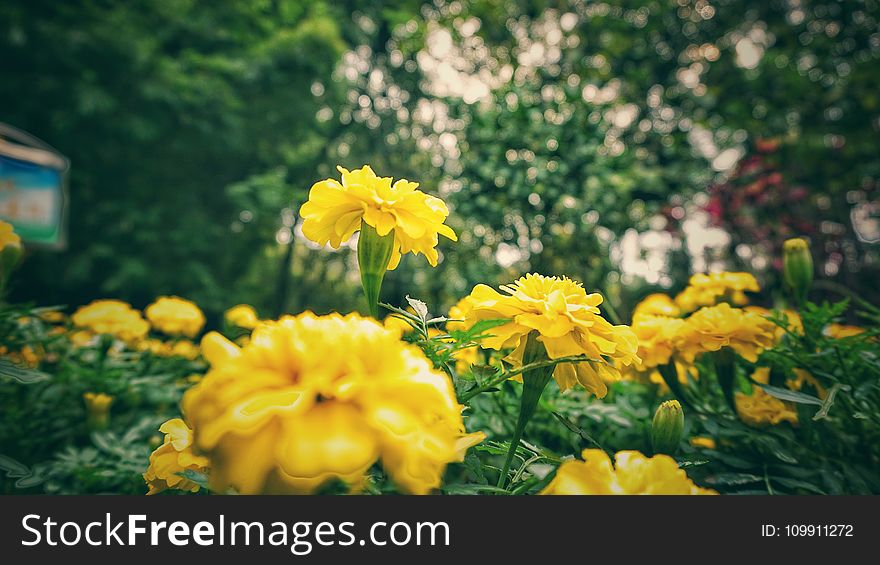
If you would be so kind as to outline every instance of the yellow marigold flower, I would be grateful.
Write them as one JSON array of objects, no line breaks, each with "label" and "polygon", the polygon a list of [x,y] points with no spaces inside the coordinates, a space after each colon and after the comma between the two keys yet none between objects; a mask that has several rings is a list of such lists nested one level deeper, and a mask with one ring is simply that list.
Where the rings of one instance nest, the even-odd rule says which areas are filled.
[{"label": "yellow marigold flower", "polygon": [[367,165],[352,171],[337,166],[341,176],[341,183],[332,178],[317,182],[311,188],[308,201],[300,208],[300,215],[305,219],[301,230],[307,238],[321,245],[329,244],[335,249],[352,237],[364,222],[376,229],[380,237],[395,232],[394,248],[388,269],[393,270],[399,263],[402,253],[424,254],[430,264],[436,266],[439,258],[436,248],[440,234],[456,242],[457,238],[452,229],[443,224],[450,212],[444,202],[438,198],[417,190],[418,183],[399,178],[395,183],[391,177],[380,177]]},{"label": "yellow marigold flower", "polygon": [[795,426],[798,421],[796,412],[791,405],[770,395],[756,385],[751,395],[746,395],[740,392],[735,394],[737,412],[742,420],[747,424],[754,426],[762,426],[768,424],[777,425],[785,420]]},{"label": "yellow marigold flower", "polygon": [[183,408],[194,429],[196,446],[212,460],[211,483],[220,490],[232,487],[245,494],[273,492],[309,493],[335,478],[356,485],[372,465],[380,460],[391,478],[405,492],[424,494],[439,486],[446,463],[462,459],[465,447],[483,438],[482,433],[466,435],[450,378],[435,369],[416,346],[402,342],[398,332],[383,328],[379,322],[355,314],[318,316],[308,312],[257,326],[248,345],[240,349],[217,333],[210,333],[202,340],[202,351],[212,366],[202,381],[184,395]]},{"label": "yellow marigold flower", "polygon": [[714,439],[709,437],[698,436],[690,438],[689,442],[691,446],[699,448],[710,449],[715,450],[717,447],[716,443]]},{"label": "yellow marigold flower", "polygon": [[698,354],[708,351],[716,351],[724,347],[730,347],[748,361],[755,362],[759,354],[765,349],[773,346],[775,325],[761,315],[732,307],[728,304],[722,303],[715,306],[702,308],[689,317],[684,325],[676,335],[676,346],[683,358],[691,363]]},{"label": "yellow marigold flower", "polygon": [[146,316],[155,329],[172,336],[181,335],[191,338],[195,337],[201,330],[205,323],[205,316],[196,304],[188,300],[174,296],[164,296],[159,298],[145,309]]},{"label": "yellow marigold flower", "polygon": [[[793,310],[785,309],[780,312],[785,315],[788,322],[788,332],[803,335],[803,324],[799,313]],[[775,313],[765,308],[757,306],[747,306],[742,309],[748,312],[754,313],[766,318]],[[774,324],[774,343],[779,343],[786,334],[786,329]]]},{"label": "yellow marigold flower", "polygon": [[604,299],[597,293],[587,294],[582,285],[567,278],[549,277],[537,274],[528,274],[512,284],[500,287],[506,294],[501,294],[488,286],[480,284],[473,289],[466,304],[466,322],[468,326],[485,319],[511,319],[508,323],[491,329],[492,336],[480,342],[482,347],[496,350],[516,348],[506,359],[515,366],[521,366],[529,334],[534,331],[539,334],[538,341],[543,344],[549,359],[585,354],[592,361],[577,363],[562,363],[556,366],[553,374],[561,390],[566,390],[578,383],[601,399],[607,392],[606,380],[620,379],[619,369],[612,363],[627,365],[639,362],[637,338],[632,329],[624,325],[613,325],[603,318],[598,307]]},{"label": "yellow marigold flower", "polygon": [[806,384],[814,388],[819,398],[824,399],[827,395],[827,390],[821,384],[809,371],[798,368],[791,369],[795,377],[786,380],[786,384],[790,389],[800,391]]},{"label": "yellow marigold flower", "polygon": [[224,314],[224,319],[228,325],[246,329],[254,329],[260,320],[255,310],[252,306],[245,304],[239,304],[227,310]]},{"label": "yellow marigold flower", "polygon": [[209,462],[207,458],[194,454],[192,450],[193,442],[193,435],[191,430],[182,419],[176,418],[166,422],[158,429],[164,434],[164,443],[150,455],[150,464],[143,477],[149,488],[148,496],[171,488],[191,492],[196,492],[200,489],[199,485],[179,475],[187,469],[204,473],[208,469]]},{"label": "yellow marigold flower", "polygon": [[109,416],[110,408],[114,400],[113,396],[103,393],[86,392],[82,395],[86,405],[88,424],[91,429],[96,430],[105,429],[109,422]]},{"label": "yellow marigold flower", "polygon": [[673,299],[667,295],[662,293],[654,293],[645,297],[635,308],[633,312],[633,319],[641,315],[650,315],[670,317],[677,317],[681,315],[681,311],[679,307]]},{"label": "yellow marigold flower", "polygon": [[647,314],[641,314],[634,317],[631,327],[638,339],[638,355],[641,361],[634,367],[638,370],[645,370],[669,363],[675,351],[675,346],[678,334],[684,327],[686,323],[684,319]]},{"label": "yellow marigold flower", "polygon": [[140,312],[124,302],[117,300],[95,300],[88,305],[79,308],[71,318],[74,325],[80,328],[86,328],[97,334],[105,334],[114,336],[124,341],[130,342],[143,338],[148,332],[150,328],[149,323],[142,317]]},{"label": "yellow marigold flower", "polygon": [[462,331],[468,329],[469,325],[467,324],[465,319],[470,307],[470,296],[468,296],[463,298],[450,308],[447,318],[451,320],[446,323],[447,330],[452,331]]},{"label": "yellow marigold flower", "polygon": [[413,326],[400,316],[390,315],[385,317],[382,323],[384,328],[398,333],[401,335],[407,334],[413,331]]},{"label": "yellow marigold flower", "polygon": [[45,322],[53,324],[60,324],[66,322],[66,316],[63,312],[56,310],[50,310],[48,311],[44,311],[39,313],[39,318]]},{"label": "yellow marigold flower", "polygon": [[15,232],[13,227],[10,223],[0,220],[0,252],[7,247],[21,248],[21,237]]},{"label": "yellow marigold flower", "polygon": [[656,455],[649,458],[637,451],[621,451],[616,454],[614,466],[608,455],[600,449],[585,449],[582,453],[582,461],[575,460],[563,462],[559,468],[555,477],[541,493],[547,495],[708,495],[717,494],[715,491],[699,487],[692,482],[672,457],[665,455]]},{"label": "yellow marigold flower", "polygon": [[825,335],[833,339],[842,339],[855,336],[866,332],[866,330],[857,326],[845,325],[844,324],[832,323],[825,328],[823,332]]},{"label": "yellow marigold flower", "polygon": [[675,301],[683,313],[692,312],[701,307],[711,306],[724,301],[740,306],[748,303],[748,299],[744,292],[757,292],[761,289],[753,275],[743,272],[720,272],[722,273],[696,274],[691,277],[687,288],[675,297]]}]

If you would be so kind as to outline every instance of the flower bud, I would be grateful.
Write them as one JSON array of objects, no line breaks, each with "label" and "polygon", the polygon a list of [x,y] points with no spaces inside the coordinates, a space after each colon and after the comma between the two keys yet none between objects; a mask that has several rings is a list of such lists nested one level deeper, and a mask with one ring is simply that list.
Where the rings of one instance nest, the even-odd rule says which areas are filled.
[{"label": "flower bud", "polygon": [[805,300],[813,279],[813,262],[808,243],[803,238],[794,238],[785,241],[783,257],[783,277],[786,284],[791,290],[797,302],[801,303]]},{"label": "flower bud", "polygon": [[20,261],[23,251],[20,238],[12,229],[10,224],[0,221],[0,291],[1,293],[12,271]]},{"label": "flower bud", "polygon": [[114,400],[112,396],[102,393],[87,392],[83,396],[86,405],[87,413],[87,419],[90,430],[102,430],[107,428],[109,421],[109,414],[110,408]]},{"label": "flower bud", "polygon": [[652,423],[651,436],[655,454],[659,453],[673,455],[682,439],[684,431],[684,415],[680,403],[676,400],[670,400],[662,403],[655,412]]},{"label": "flower bud", "polygon": [[384,235],[380,235],[374,227],[362,221],[358,244],[358,261],[362,284],[372,316],[378,319],[378,304],[382,281],[391,259],[394,248],[395,236],[393,230]]}]

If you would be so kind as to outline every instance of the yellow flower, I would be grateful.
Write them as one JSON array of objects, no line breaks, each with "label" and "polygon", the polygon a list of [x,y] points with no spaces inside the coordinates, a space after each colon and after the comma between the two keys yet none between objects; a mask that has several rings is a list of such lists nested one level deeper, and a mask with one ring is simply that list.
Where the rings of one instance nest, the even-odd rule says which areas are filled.
[{"label": "yellow flower", "polygon": [[142,318],[140,311],[134,309],[127,303],[117,300],[96,300],[85,306],[79,308],[71,318],[74,325],[81,328],[86,328],[96,334],[105,334],[114,336],[124,341],[130,342],[143,338],[149,330],[149,323]]},{"label": "yellow flower", "polygon": [[632,328],[638,339],[638,355],[641,361],[634,367],[641,371],[654,368],[669,363],[675,351],[675,346],[678,334],[686,324],[686,320],[648,314],[639,314],[633,318]]},{"label": "yellow flower", "polygon": [[87,419],[89,427],[94,430],[102,430],[106,428],[109,422],[109,416],[110,408],[114,400],[112,396],[102,393],[87,392],[82,395],[86,405],[87,413]]},{"label": "yellow flower", "polygon": [[761,426],[767,424],[777,425],[785,420],[795,426],[798,422],[796,411],[788,404],[766,393],[762,388],[755,386],[751,395],[746,395],[740,392],[735,394],[737,412],[742,420],[747,424],[754,426]]},{"label": "yellow flower", "polygon": [[698,354],[708,351],[716,351],[724,347],[730,347],[748,361],[755,362],[759,354],[765,349],[773,346],[775,325],[761,315],[732,307],[728,304],[722,303],[715,306],[702,308],[689,317],[676,336],[676,348],[688,362],[692,362]]},{"label": "yellow flower", "polygon": [[113,396],[103,393],[86,392],[83,396],[87,409],[89,413],[98,415],[105,414],[108,412],[114,400]]},{"label": "yellow flower", "polygon": [[701,488],[693,483],[672,457],[665,455],[656,455],[649,458],[637,451],[620,451],[615,456],[614,466],[608,455],[600,449],[585,449],[582,453],[582,461],[575,460],[563,462],[554,478],[541,494],[550,495],[709,495],[718,494],[713,490]]},{"label": "yellow flower", "polygon": [[760,288],[754,276],[748,273],[740,272],[720,272],[722,273],[696,274],[690,278],[688,287],[675,297],[675,302],[681,309],[683,313],[691,312],[705,306],[711,306],[724,301],[740,306],[748,303],[748,299],[744,292],[758,292]]},{"label": "yellow flower", "polygon": [[832,323],[825,328],[823,332],[825,335],[833,339],[842,339],[862,334],[866,331],[862,328],[855,326]]},{"label": "yellow flower", "polygon": [[397,332],[401,335],[407,334],[413,331],[413,326],[400,316],[392,315],[384,317],[383,326],[386,329]]},{"label": "yellow flower", "polygon": [[341,183],[332,178],[315,183],[311,188],[308,201],[301,206],[300,213],[304,220],[302,231],[307,238],[321,245],[330,244],[335,250],[360,229],[363,222],[375,228],[380,237],[394,232],[394,247],[388,269],[393,270],[399,263],[402,253],[424,254],[430,264],[436,267],[439,257],[436,248],[440,234],[456,242],[457,237],[451,228],[444,224],[449,212],[444,202],[417,189],[418,183],[400,179],[395,182],[389,177],[378,177],[370,167],[366,166],[352,171],[337,166],[341,174]]},{"label": "yellow flower", "polygon": [[659,293],[655,293],[647,296],[636,306],[633,312],[633,319],[641,315],[652,315],[670,317],[676,317],[680,316],[681,312],[679,307],[672,298],[665,294]]},{"label": "yellow flower", "polygon": [[691,446],[699,448],[709,449],[713,450],[717,448],[716,442],[713,438],[707,437],[698,436],[690,438],[689,442]]},{"label": "yellow flower", "polygon": [[195,337],[201,330],[205,323],[204,315],[197,305],[190,301],[174,296],[164,296],[158,298],[155,302],[147,307],[145,311],[146,316],[154,328],[168,335],[181,335],[191,338]]},{"label": "yellow flower", "polygon": [[179,475],[187,469],[204,473],[208,469],[209,462],[207,458],[194,454],[192,450],[193,441],[193,433],[182,419],[176,418],[166,422],[158,429],[164,434],[164,443],[150,455],[150,464],[143,477],[149,488],[148,495],[156,494],[170,488],[191,492],[196,492],[200,489],[199,485]]},{"label": "yellow flower", "polygon": [[[775,312],[784,314],[787,320],[788,332],[800,335],[803,335],[803,324],[799,313],[793,310],[786,309]],[[775,313],[765,308],[757,306],[745,306],[744,310],[748,312],[754,313],[766,318]],[[786,334],[786,329],[774,324],[774,343],[779,343]]]},{"label": "yellow flower", "polygon": [[255,310],[252,306],[245,304],[239,304],[227,310],[224,315],[224,319],[228,325],[246,329],[254,329],[260,320]]},{"label": "yellow flower", "polygon": [[15,233],[12,225],[4,221],[0,220],[0,251],[1,251],[8,247],[15,248],[21,248],[21,240],[19,235]]},{"label": "yellow flower", "polygon": [[607,392],[606,380],[620,379],[619,369],[611,363],[626,365],[640,362],[637,352],[638,344],[635,333],[625,325],[613,325],[603,318],[598,307],[604,299],[597,293],[587,294],[581,285],[565,277],[560,278],[529,274],[512,284],[500,287],[506,294],[501,294],[486,285],[477,285],[473,290],[466,305],[466,322],[468,326],[485,319],[511,319],[508,323],[491,329],[492,336],[480,342],[482,347],[496,350],[516,348],[506,359],[515,366],[521,366],[528,335],[534,331],[550,359],[585,354],[591,361],[577,363],[562,363],[556,366],[553,374],[561,390],[566,390],[578,383],[601,399]]},{"label": "yellow flower", "polygon": [[791,369],[795,377],[786,380],[786,384],[790,389],[800,391],[806,384],[814,388],[818,397],[823,400],[827,395],[827,390],[821,384],[811,373],[806,370],[798,368]]},{"label": "yellow flower", "polygon": [[446,323],[447,330],[452,331],[464,331],[469,327],[465,319],[470,307],[470,296],[468,296],[463,298],[450,308],[447,318],[451,320]]},{"label": "yellow flower", "polygon": [[450,378],[435,369],[418,348],[400,340],[400,332],[384,329],[380,323],[356,314],[319,316],[309,312],[258,325],[248,345],[240,349],[215,332],[204,337],[201,350],[212,366],[203,380],[184,395],[183,408],[194,429],[196,446],[211,459],[211,483],[221,491],[231,487],[244,494],[275,492],[310,493],[334,478],[349,484],[358,484],[372,465],[380,460],[393,481],[405,492],[424,494],[439,486],[446,463],[462,459],[465,448],[482,439],[483,434],[466,434]]}]

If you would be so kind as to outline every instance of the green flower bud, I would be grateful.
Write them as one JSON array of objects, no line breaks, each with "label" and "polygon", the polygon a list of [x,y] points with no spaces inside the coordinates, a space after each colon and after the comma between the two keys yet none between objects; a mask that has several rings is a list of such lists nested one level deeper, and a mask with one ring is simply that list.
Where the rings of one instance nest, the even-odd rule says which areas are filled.
[{"label": "green flower bud", "polygon": [[684,415],[680,403],[676,400],[670,400],[662,403],[655,412],[652,423],[651,436],[655,454],[661,454],[673,455],[682,439],[684,431]]},{"label": "green flower bud", "polygon": [[395,237],[393,230],[384,236],[380,236],[375,228],[365,222],[362,222],[358,243],[358,261],[362,284],[367,299],[371,314],[374,318],[378,318],[378,304],[382,281],[393,253]]},{"label": "green flower bud", "polygon": [[783,257],[783,277],[786,284],[791,290],[797,303],[800,304],[804,302],[813,280],[813,261],[807,241],[801,238],[795,238],[785,241]]}]

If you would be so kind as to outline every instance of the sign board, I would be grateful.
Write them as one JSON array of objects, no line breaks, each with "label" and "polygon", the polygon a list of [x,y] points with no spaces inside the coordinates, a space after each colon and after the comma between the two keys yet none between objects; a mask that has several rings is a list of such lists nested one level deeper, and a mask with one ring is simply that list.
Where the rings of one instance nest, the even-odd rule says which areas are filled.
[{"label": "sign board", "polygon": [[66,175],[69,165],[67,159],[49,146],[19,130],[0,124],[0,219],[10,223],[26,244],[59,248],[65,246],[65,217]]}]

